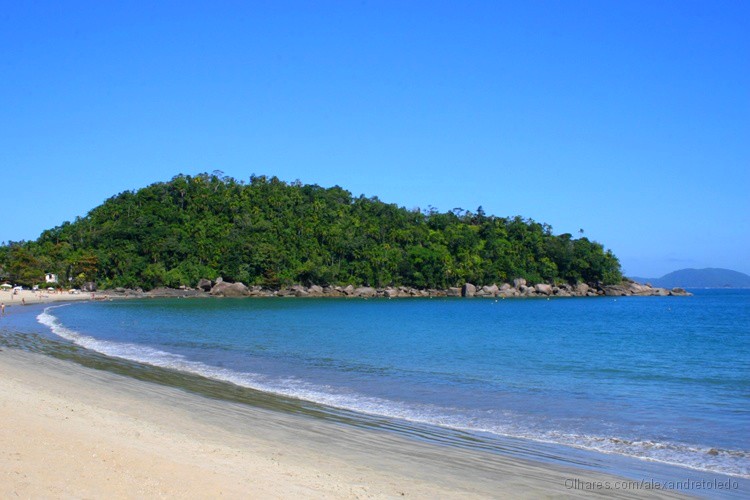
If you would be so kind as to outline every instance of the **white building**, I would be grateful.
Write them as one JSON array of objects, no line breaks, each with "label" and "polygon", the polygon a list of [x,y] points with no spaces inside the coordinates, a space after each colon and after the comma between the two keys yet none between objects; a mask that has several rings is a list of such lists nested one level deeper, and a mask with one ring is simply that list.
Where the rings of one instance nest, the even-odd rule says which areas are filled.
[{"label": "white building", "polygon": [[56,274],[48,273],[45,276],[45,282],[48,283],[58,283],[58,277]]}]

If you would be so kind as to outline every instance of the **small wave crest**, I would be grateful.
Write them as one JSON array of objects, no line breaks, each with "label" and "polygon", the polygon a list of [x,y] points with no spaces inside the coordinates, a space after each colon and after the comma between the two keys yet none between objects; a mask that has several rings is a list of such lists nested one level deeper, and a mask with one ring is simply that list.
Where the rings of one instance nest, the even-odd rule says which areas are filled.
[{"label": "small wave crest", "polygon": [[87,349],[112,357],[189,373],[251,389],[307,401],[340,409],[462,431],[525,439],[537,442],[568,446],[580,449],[620,455],[703,471],[745,478],[750,478],[750,453],[744,451],[696,446],[680,443],[627,439],[548,430],[532,429],[522,424],[522,416],[504,412],[501,419],[485,414],[472,414],[458,408],[447,408],[427,404],[405,403],[348,392],[328,386],[317,386],[294,377],[274,378],[255,373],[235,371],[188,359],[184,356],[141,345],[96,339],[68,328],[50,311],[66,305],[49,306],[37,316],[38,322],[46,326],[56,335]]}]

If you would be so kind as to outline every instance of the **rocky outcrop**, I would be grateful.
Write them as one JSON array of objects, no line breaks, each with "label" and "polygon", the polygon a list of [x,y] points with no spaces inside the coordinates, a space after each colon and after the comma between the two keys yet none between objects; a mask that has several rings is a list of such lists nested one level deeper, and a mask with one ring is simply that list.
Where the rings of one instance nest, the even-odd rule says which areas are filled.
[{"label": "rocky outcrop", "polygon": [[277,291],[276,295],[284,297],[306,297],[310,295],[309,290],[305,287],[301,285],[294,285],[290,287],[283,289]]},{"label": "rocky outcrop", "polygon": [[681,288],[675,288],[671,290],[653,287],[649,284],[641,284],[631,281],[625,281],[616,285],[603,286],[601,290],[605,296],[689,296],[693,295]]},{"label": "rocky outcrop", "polygon": [[200,289],[194,289],[187,287],[181,287],[180,289],[176,289],[164,287],[157,287],[145,293],[136,291],[138,297],[159,298],[182,298],[205,297],[208,295]]},{"label": "rocky outcrop", "polygon": [[359,287],[354,290],[353,296],[358,297],[363,297],[367,298],[376,296],[377,292],[374,288],[370,287]]},{"label": "rocky outcrop", "polygon": [[496,297],[499,293],[500,290],[496,284],[494,284],[489,286],[485,285],[477,292],[477,296],[488,297]]},{"label": "rocky outcrop", "polygon": [[553,291],[553,289],[551,285],[547,284],[536,284],[534,287],[535,292],[539,294],[542,294],[548,296],[552,295]]},{"label": "rocky outcrop", "polygon": [[241,282],[229,283],[217,280],[217,283],[210,289],[210,295],[214,296],[229,297],[240,297],[249,296],[250,294],[248,287]]},{"label": "rocky outcrop", "polygon": [[474,297],[476,293],[476,286],[470,283],[465,283],[462,288],[461,291],[461,296],[466,297]]},{"label": "rocky outcrop", "polygon": [[206,292],[210,292],[213,285],[212,281],[204,278],[203,278],[198,281],[197,288],[201,290]]},{"label": "rocky outcrop", "polygon": [[113,289],[112,289],[101,292],[102,295],[106,297],[129,298],[139,298],[144,296],[143,292],[140,288],[138,289],[133,289],[118,287]]},{"label": "rocky outcrop", "polygon": [[621,285],[610,285],[603,288],[604,295],[609,296],[628,296],[628,287]]},{"label": "rocky outcrop", "polygon": [[555,285],[543,283],[528,285],[525,279],[517,279],[513,281],[514,285],[507,283],[486,285],[479,287],[467,282],[461,287],[453,287],[446,289],[420,289],[402,286],[390,286],[383,288],[345,286],[294,285],[277,290],[268,289],[258,286],[247,287],[242,283],[228,283],[219,278],[212,286],[210,280],[200,280],[196,289],[184,286],[179,289],[157,288],[145,293],[140,289],[115,288],[101,293],[110,297],[126,298],[153,297],[176,297],[183,298],[212,296],[219,297],[339,297],[361,298],[458,297],[508,298],[515,297],[582,297],[605,296],[615,297],[626,296],[688,296],[692,294],[681,288],[674,288],[669,290],[627,280],[617,284],[602,286],[590,283],[564,284]]},{"label": "rocky outcrop", "polygon": [[345,295],[342,288],[338,287],[327,286],[323,288],[323,292],[324,296],[329,297],[341,297],[345,296]]}]

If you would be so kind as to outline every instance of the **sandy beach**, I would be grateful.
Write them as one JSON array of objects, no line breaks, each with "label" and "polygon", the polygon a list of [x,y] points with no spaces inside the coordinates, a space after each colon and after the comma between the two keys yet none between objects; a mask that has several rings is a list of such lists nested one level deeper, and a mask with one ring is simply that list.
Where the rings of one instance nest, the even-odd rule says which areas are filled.
[{"label": "sandy beach", "polygon": [[[36,354],[6,349],[0,353],[0,496],[6,497],[160,497],[367,498],[428,498],[549,497],[589,495],[593,492],[567,489],[565,480],[616,481],[605,475],[418,442],[379,431],[368,431],[318,420],[209,399],[169,387],[148,383]],[[642,498],[647,492],[608,491],[624,498]]]},{"label": "sandy beach", "polygon": [[[41,291],[23,290],[15,291],[2,289],[0,292],[0,302],[6,306],[6,309],[11,307],[44,303],[79,301],[92,299],[92,294],[84,292],[76,293],[72,293],[65,291],[59,293],[45,290]],[[97,297],[104,297],[100,294],[93,294]]]}]

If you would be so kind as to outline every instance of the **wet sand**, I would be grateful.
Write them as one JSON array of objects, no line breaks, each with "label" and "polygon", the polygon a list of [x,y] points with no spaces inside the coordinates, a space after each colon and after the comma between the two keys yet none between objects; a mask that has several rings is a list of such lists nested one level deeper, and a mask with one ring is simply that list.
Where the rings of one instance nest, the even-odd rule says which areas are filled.
[{"label": "wet sand", "polygon": [[[141,381],[36,354],[6,349],[0,353],[0,496],[31,497],[173,497],[356,498],[389,498],[550,497],[593,494],[568,488],[571,480],[618,480],[602,474],[541,464],[492,454],[423,443],[383,432],[364,430],[305,417],[206,398],[169,387]],[[622,498],[641,498],[648,492],[619,492]]]}]

